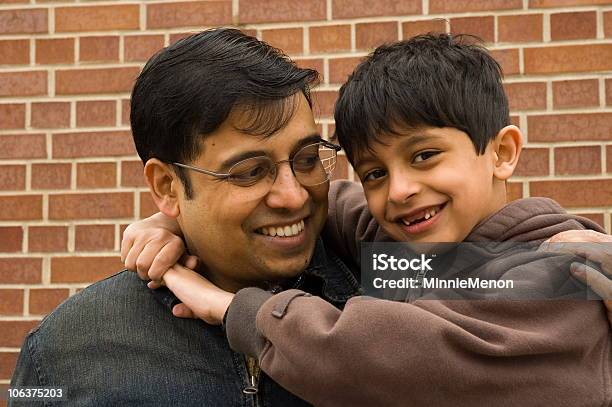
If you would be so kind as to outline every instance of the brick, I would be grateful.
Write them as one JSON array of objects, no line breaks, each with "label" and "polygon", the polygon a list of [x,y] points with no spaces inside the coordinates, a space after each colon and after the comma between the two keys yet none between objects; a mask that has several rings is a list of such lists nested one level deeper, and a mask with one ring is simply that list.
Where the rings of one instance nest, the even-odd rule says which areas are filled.
[{"label": "brick", "polygon": [[599,141],[605,141],[609,140],[612,133],[612,113],[584,113],[580,114],[568,114],[548,115],[528,116],[529,142],[541,141],[543,142],[566,141],[584,141],[588,140]]},{"label": "brick", "polygon": [[29,295],[29,313],[33,315],[44,315],[49,313],[53,310],[69,297],[69,289],[31,289]]},{"label": "brick", "polygon": [[10,104],[0,104],[0,129],[4,130],[7,129],[21,129],[25,128],[25,104],[16,104],[12,103]]},{"label": "brick", "polygon": [[25,34],[44,33],[48,31],[48,22],[47,9],[26,9],[4,10],[0,10],[0,35],[5,34]]},{"label": "brick", "polygon": [[0,65],[6,65],[29,64],[30,60],[30,49],[28,40],[4,40],[0,42]]},{"label": "brick", "polygon": [[446,33],[446,20],[442,18],[428,20],[410,21],[402,23],[402,29],[403,39],[408,39],[415,36],[420,34],[433,33]]},{"label": "brick", "polygon": [[93,157],[100,156],[117,156],[134,155],[136,152],[130,131],[107,131],[105,132],[71,133],[61,133],[53,135],[53,158],[60,158]]},{"label": "brick", "polygon": [[490,54],[500,65],[502,69],[504,75],[514,75],[520,73],[519,58],[519,53],[518,49],[503,49],[501,50],[491,50]]},{"label": "brick", "polygon": [[555,81],[552,83],[553,91],[553,105],[555,109],[597,106],[599,105],[599,83],[597,79],[587,79],[585,80],[575,80]]},{"label": "brick", "polygon": [[394,42],[398,40],[398,31],[396,22],[382,22],[380,23],[368,23],[356,24],[356,45],[357,49],[373,49],[385,43]]},{"label": "brick", "polygon": [[510,110],[541,110],[546,109],[546,101],[547,97],[546,84],[545,82],[520,82],[516,83],[509,83],[504,85],[505,90],[509,101]]},{"label": "brick", "polygon": [[50,64],[73,63],[75,59],[75,40],[71,38],[63,38],[59,39],[36,39],[36,52],[35,59],[37,64]]},{"label": "brick", "polygon": [[9,380],[11,377],[16,366],[17,361],[19,354],[18,352],[0,352],[0,380]]},{"label": "brick", "polygon": [[333,117],[334,113],[334,106],[338,95],[338,91],[318,91],[312,93],[313,101],[313,112],[315,113],[315,117]]},{"label": "brick", "polygon": [[605,93],[606,105],[612,105],[612,79],[606,79],[605,82]]},{"label": "brick", "polygon": [[128,99],[123,99],[121,105],[121,111],[122,116],[121,119],[121,123],[124,125],[130,125],[130,100]]},{"label": "brick", "polygon": [[124,60],[128,62],[137,61],[146,61],[158,51],[164,47],[164,39],[162,35],[132,35],[124,37]]},{"label": "brick", "polygon": [[177,33],[173,33],[169,35],[169,44],[171,45],[180,40],[188,37],[193,35],[197,33],[197,31],[193,30],[195,31]]},{"label": "brick", "polygon": [[286,29],[278,29],[262,30],[262,40],[277,48],[281,49],[287,54],[303,54],[303,28],[288,28]]},{"label": "brick", "polygon": [[582,45],[560,46],[539,48],[526,48],[524,51],[524,58],[525,74],[531,74],[562,73],[566,72],[588,72],[606,70],[612,70],[612,44],[590,44],[588,45]]},{"label": "brick", "polygon": [[115,237],[115,225],[77,225],[75,229],[75,249],[78,251],[105,251],[114,249]]},{"label": "brick", "polygon": [[44,134],[16,134],[14,135],[0,135],[0,159],[40,158],[46,158],[46,140]]},{"label": "brick", "polygon": [[453,18],[450,22],[451,33],[456,34],[469,34],[477,37],[485,42],[490,43],[494,41],[494,16],[486,16],[484,17],[473,17]]},{"label": "brick", "polygon": [[334,19],[352,18],[378,16],[394,16],[416,14],[422,14],[422,2],[419,0],[378,0],[375,5],[371,2],[367,0],[334,0],[332,3],[332,15]]},{"label": "brick", "polygon": [[499,10],[521,9],[523,5],[522,0],[455,0],[451,1],[445,0],[430,0],[429,5],[429,14],[440,13],[460,13],[474,11]]},{"label": "brick", "polygon": [[530,196],[542,196],[551,198],[557,201],[562,207],[586,207],[609,206],[612,202],[612,182],[609,180],[581,180],[559,181],[539,181],[530,183]]},{"label": "brick", "polygon": [[68,228],[64,226],[30,226],[28,232],[28,252],[62,252],[67,250],[68,232]]},{"label": "brick", "polygon": [[116,187],[116,163],[77,163],[77,188],[111,188]]},{"label": "brick", "polygon": [[25,165],[0,165],[0,190],[4,191],[11,190],[25,190],[25,179],[26,169]]},{"label": "brick", "polygon": [[507,188],[506,193],[506,198],[508,202],[518,199],[524,198],[523,197],[523,183],[519,182],[508,182],[506,185]]},{"label": "brick", "polygon": [[544,8],[561,7],[568,6],[572,7],[590,5],[603,5],[610,4],[610,0],[530,0],[529,4],[529,8]]},{"label": "brick", "polygon": [[38,258],[0,258],[0,284],[39,284],[42,280],[42,259]]},{"label": "brick", "polygon": [[349,167],[350,165],[348,161],[346,156],[342,154],[337,156],[336,166],[332,174],[332,180],[344,179],[348,179],[349,173]]},{"label": "brick", "polygon": [[555,148],[555,175],[572,175],[595,174],[601,173],[601,150],[600,146],[584,146],[580,147],[571,147]]},{"label": "brick", "polygon": [[515,126],[520,127],[520,117],[517,115],[511,115],[510,118],[510,124]]},{"label": "brick", "polygon": [[232,2],[229,0],[208,0],[206,1],[184,2],[172,2],[152,4],[147,4],[147,28],[167,28],[191,26],[210,26],[227,25],[232,23]]},{"label": "brick", "polygon": [[56,257],[51,259],[51,283],[85,283],[97,281],[112,275],[125,268],[117,255],[113,257]]},{"label": "brick", "polygon": [[144,168],[141,161],[123,161],[121,164],[121,187],[147,187],[143,173]]},{"label": "brick", "polygon": [[134,4],[130,5],[125,5],[116,4],[107,6],[59,7],[55,9],[55,28],[56,32],[106,31],[119,30],[139,29],[139,5]]},{"label": "brick", "polygon": [[349,57],[347,58],[341,58],[329,59],[328,63],[329,65],[329,82],[334,83],[343,84],[347,80],[349,75],[351,74],[362,59],[361,57]]},{"label": "brick", "polygon": [[523,149],[517,166],[514,173],[515,176],[544,176],[549,175],[549,150],[546,148],[527,148]]},{"label": "brick", "polygon": [[19,220],[33,220],[42,219],[42,195],[21,195],[19,196],[0,196],[0,208],[3,208],[0,212],[0,221]]},{"label": "brick", "polygon": [[79,101],[76,105],[76,115],[77,113],[76,123],[77,127],[115,126],[116,120],[116,101]]},{"label": "brick", "polygon": [[0,332],[4,332],[0,339],[0,347],[21,347],[26,336],[29,331],[38,325],[39,321],[8,321],[4,320],[0,322]]},{"label": "brick", "polygon": [[16,227],[0,227],[0,252],[6,253],[15,252],[22,252],[23,228],[18,226]]},{"label": "brick", "polygon": [[71,164],[67,163],[44,163],[39,164],[32,164],[32,168],[31,185],[33,189],[66,189],[70,188],[71,182]]},{"label": "brick", "polygon": [[498,42],[541,42],[543,39],[543,14],[530,14],[526,15],[518,15],[498,16]]},{"label": "brick", "polygon": [[49,195],[49,219],[58,220],[87,219],[96,219],[125,218],[133,216],[133,194],[126,192],[114,192],[116,193],[67,194]]},{"label": "brick", "polygon": [[582,214],[578,214],[578,216],[581,216],[591,220],[599,225],[603,228],[604,226],[604,214],[598,213],[580,213]]},{"label": "brick", "polygon": [[604,35],[607,39],[608,38],[612,37],[612,12],[604,12],[603,15],[604,31]]},{"label": "brick", "polygon": [[596,11],[590,12],[578,12],[551,14],[550,20],[551,40],[571,40],[592,38],[596,38]]},{"label": "brick", "polygon": [[239,10],[239,24],[275,22],[296,21],[302,21],[326,20],[326,0],[311,0],[307,1],[297,0],[241,0]]},{"label": "brick", "polygon": [[606,149],[606,163],[607,173],[612,173],[612,146],[607,146]]},{"label": "brick", "polygon": [[103,93],[121,93],[130,92],[135,79],[139,73],[139,68],[135,67],[125,67],[121,68],[91,69],[81,69],[59,70],[56,73],[56,94],[80,94]]},{"label": "brick", "polygon": [[70,102],[33,102],[31,108],[31,126],[34,128],[66,128],[70,126]]},{"label": "brick", "polygon": [[5,315],[18,315],[23,313],[23,301],[24,293],[22,289],[0,289],[0,314]]},{"label": "brick", "polygon": [[79,47],[80,51],[79,55],[80,61],[88,62],[113,61],[119,61],[119,36],[93,36],[91,37],[81,37]]},{"label": "brick", "polygon": [[310,27],[310,53],[319,53],[343,51],[351,50],[351,29],[349,25],[334,25],[332,26],[328,26]]},{"label": "brick", "polygon": [[159,211],[152,198],[150,192],[140,192],[140,219],[150,216]]},{"label": "brick", "polygon": [[4,72],[0,73],[0,97],[25,96],[32,96],[47,95],[47,72],[43,71],[29,71],[27,72]]}]

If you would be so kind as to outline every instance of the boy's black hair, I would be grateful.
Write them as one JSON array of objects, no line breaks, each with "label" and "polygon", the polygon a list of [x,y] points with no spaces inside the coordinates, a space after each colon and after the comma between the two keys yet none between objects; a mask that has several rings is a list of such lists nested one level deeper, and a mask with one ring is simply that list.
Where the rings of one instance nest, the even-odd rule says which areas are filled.
[{"label": "boy's black hair", "polygon": [[[288,123],[294,112],[296,105],[292,96],[301,91],[311,106],[309,89],[318,79],[318,73],[311,69],[300,69],[281,51],[236,29],[218,28],[191,35],[160,51],[150,59],[137,79],[131,95],[131,128],[137,151],[144,163],[151,158],[157,158],[166,163],[187,163],[197,158],[200,153],[200,142],[204,136],[213,132],[225,121],[232,110],[238,107],[243,115],[239,130],[256,136],[267,137],[274,134]],[[192,189],[188,178],[181,167],[174,166],[184,186],[187,198],[192,198]]]},{"label": "boy's black hair", "polygon": [[371,150],[373,142],[380,142],[381,134],[398,134],[401,129],[416,129],[423,126],[456,128],[467,133],[471,139],[478,155],[482,154],[489,143],[503,127],[509,124],[509,111],[507,98],[502,85],[502,73],[499,65],[481,45],[471,36],[430,33],[379,47],[360,64],[341,88],[335,110],[335,134],[352,164],[360,151]]}]

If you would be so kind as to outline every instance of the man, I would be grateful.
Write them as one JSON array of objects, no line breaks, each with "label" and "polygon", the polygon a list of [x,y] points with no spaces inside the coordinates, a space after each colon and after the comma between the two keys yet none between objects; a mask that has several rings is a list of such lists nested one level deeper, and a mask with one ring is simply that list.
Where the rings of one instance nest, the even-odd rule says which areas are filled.
[{"label": "man", "polygon": [[[147,63],[136,82],[132,95],[131,121],[133,136],[153,199],[161,212],[177,221],[191,253],[203,259],[200,271],[216,284],[231,293],[249,285],[274,290],[300,288],[341,306],[357,291],[358,285],[352,273],[330,252],[325,251],[318,237],[326,217],[329,180],[338,146],[322,141],[313,119],[309,89],[318,77],[316,71],[299,68],[273,47],[233,29],[216,29],[193,35],[159,52]],[[166,307],[174,305],[172,296],[158,291],[154,296],[134,273],[122,272],[89,287],[67,300],[26,337],[10,387],[35,387],[46,386],[63,388],[67,402],[73,405],[306,405],[259,371],[256,360],[232,352],[221,328],[198,321],[175,319]]]}]

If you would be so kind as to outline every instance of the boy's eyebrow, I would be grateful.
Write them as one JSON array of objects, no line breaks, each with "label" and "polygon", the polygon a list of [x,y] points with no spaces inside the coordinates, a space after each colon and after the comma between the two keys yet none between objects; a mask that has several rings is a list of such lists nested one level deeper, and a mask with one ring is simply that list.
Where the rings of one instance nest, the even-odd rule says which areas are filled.
[{"label": "boy's eyebrow", "polygon": [[405,141],[402,141],[401,146],[405,148],[409,148],[415,145],[423,142],[430,141],[438,139],[442,139],[443,137],[437,135],[419,134],[415,134],[415,135],[408,137],[407,137]]},{"label": "boy's eyebrow", "polygon": [[[219,167],[219,171],[224,171],[228,170],[231,166],[241,161],[249,158],[265,156],[267,155],[267,152],[263,150],[252,150],[236,154],[223,161]],[[309,144],[319,142],[322,138],[319,133],[314,133],[299,141],[298,141],[294,147],[292,154],[300,148]]]}]

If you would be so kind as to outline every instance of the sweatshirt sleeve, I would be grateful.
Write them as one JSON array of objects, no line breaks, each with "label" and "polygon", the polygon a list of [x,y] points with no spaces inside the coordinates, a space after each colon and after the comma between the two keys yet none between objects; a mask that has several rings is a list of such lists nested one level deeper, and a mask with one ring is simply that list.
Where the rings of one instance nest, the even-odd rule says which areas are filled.
[{"label": "sweatshirt sleeve", "polygon": [[359,297],[350,299],[342,312],[320,298],[295,290],[289,290],[266,299],[259,297],[255,328],[249,331],[241,326],[232,326],[232,320],[228,317],[228,331],[246,342],[260,340],[260,344],[235,351],[255,351],[263,371],[289,391],[318,406],[424,405],[449,406],[493,405],[502,406],[566,405],[570,406],[607,405],[612,402],[610,332],[602,304],[596,301],[420,301],[405,303]]},{"label": "sweatshirt sleeve", "polygon": [[376,235],[380,232],[380,228],[369,211],[361,185],[354,182],[343,180],[331,182],[329,194],[329,207],[327,220],[321,235],[326,246],[330,248],[343,259],[349,259],[353,266],[358,266],[360,257],[360,241],[374,241]]}]

